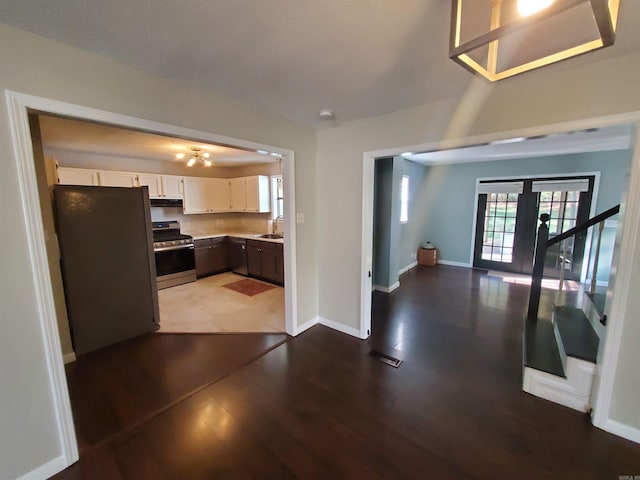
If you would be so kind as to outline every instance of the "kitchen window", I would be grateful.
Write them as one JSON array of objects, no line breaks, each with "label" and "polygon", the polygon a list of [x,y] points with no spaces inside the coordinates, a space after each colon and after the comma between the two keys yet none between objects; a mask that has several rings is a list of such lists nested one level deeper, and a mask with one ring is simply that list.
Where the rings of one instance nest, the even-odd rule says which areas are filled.
[{"label": "kitchen window", "polygon": [[284,196],[283,181],[282,176],[272,176],[272,214],[274,219],[280,218],[284,218]]}]

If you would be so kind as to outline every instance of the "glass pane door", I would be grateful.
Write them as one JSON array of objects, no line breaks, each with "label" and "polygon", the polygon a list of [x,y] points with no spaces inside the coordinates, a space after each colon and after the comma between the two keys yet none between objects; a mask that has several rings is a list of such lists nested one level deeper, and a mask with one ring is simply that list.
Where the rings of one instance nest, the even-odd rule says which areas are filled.
[{"label": "glass pane door", "polygon": [[516,220],[518,201],[518,194],[512,193],[489,193],[487,196],[484,219],[484,231],[482,243],[482,248],[481,259],[494,262],[511,263],[513,259],[513,253],[514,239],[516,228]]},{"label": "glass pane door", "polygon": [[[539,193],[538,216],[546,212],[551,217],[548,223],[550,239],[576,226],[577,221],[580,197],[580,191],[543,191]],[[578,258],[578,262],[574,261],[576,254],[576,237],[571,237],[561,242],[548,248],[545,260],[545,275],[552,276],[559,276],[563,267],[565,271],[565,278],[578,279],[581,271],[576,271],[576,264],[582,265],[582,259]],[[584,251],[584,244],[580,250],[580,256]]]}]

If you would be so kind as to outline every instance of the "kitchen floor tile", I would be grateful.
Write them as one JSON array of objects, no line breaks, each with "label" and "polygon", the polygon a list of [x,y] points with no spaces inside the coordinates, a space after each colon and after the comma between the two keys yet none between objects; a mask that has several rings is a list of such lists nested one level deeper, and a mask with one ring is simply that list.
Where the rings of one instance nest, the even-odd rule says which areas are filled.
[{"label": "kitchen floor tile", "polygon": [[264,332],[272,333],[285,331],[284,288],[267,284],[275,288],[250,297],[223,287],[224,285],[247,278],[230,272],[220,274],[201,279],[195,282],[165,289],[158,291],[160,311],[160,326],[159,333],[229,333]]}]

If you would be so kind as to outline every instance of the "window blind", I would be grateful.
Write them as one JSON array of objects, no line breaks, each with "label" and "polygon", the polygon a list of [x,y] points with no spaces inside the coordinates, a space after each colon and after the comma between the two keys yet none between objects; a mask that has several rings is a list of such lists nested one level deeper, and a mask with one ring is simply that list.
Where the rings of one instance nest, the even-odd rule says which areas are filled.
[{"label": "window blind", "polygon": [[478,187],[478,194],[503,193],[511,193],[522,194],[524,182],[519,181],[517,182],[481,182]]},{"label": "window blind", "polygon": [[589,179],[567,179],[565,180],[561,179],[559,180],[537,181],[532,182],[532,192],[553,192],[557,191],[564,192],[571,191],[586,192],[589,188]]}]

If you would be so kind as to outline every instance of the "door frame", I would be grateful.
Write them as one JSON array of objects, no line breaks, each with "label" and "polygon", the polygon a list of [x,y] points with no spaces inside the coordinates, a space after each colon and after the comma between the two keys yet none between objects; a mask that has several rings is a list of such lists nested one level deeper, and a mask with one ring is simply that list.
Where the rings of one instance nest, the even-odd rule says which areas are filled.
[{"label": "door frame", "polygon": [[[621,343],[624,320],[635,313],[629,308],[628,300],[633,294],[629,288],[633,259],[640,256],[640,245],[635,239],[640,236],[640,215],[626,215],[625,211],[636,212],[640,209],[640,110],[620,114],[606,115],[571,121],[497,132],[474,136],[451,138],[436,140],[427,143],[399,146],[383,149],[363,152],[362,161],[363,174],[362,185],[361,257],[360,296],[360,338],[367,338],[371,332],[371,279],[366,275],[372,268],[374,168],[376,158],[400,155],[405,152],[440,150],[456,148],[511,138],[554,134],[590,128],[597,128],[625,124],[634,124],[636,137],[632,140],[632,151],[631,170],[623,204],[620,221],[617,228],[618,258],[628,259],[618,264],[614,285],[610,285],[609,290],[613,295],[599,380],[593,408],[593,424],[604,430],[640,443],[640,430],[622,424],[611,418],[611,408],[618,353]],[[477,200],[474,209],[474,218],[477,218]],[[469,235],[473,238],[474,228]],[[458,264],[467,267],[471,265]]]},{"label": "door frame", "polygon": [[41,327],[48,374],[64,464],[62,470],[79,460],[79,454],[63,360],[45,244],[45,234],[43,226],[28,116],[30,110],[150,132],[255,150],[265,150],[282,155],[283,167],[285,226],[287,233],[284,240],[285,276],[288,280],[285,289],[285,332],[293,336],[298,335],[297,320],[296,244],[295,199],[295,155],[293,150],[283,148],[144,119],[8,90],[5,93],[15,161],[17,169],[30,258],[36,296],[36,306]]},{"label": "door frame", "polygon": [[[599,194],[601,172],[597,171],[591,172],[577,172],[569,174],[550,174],[528,175],[508,176],[480,177],[476,178],[475,187],[475,202],[473,208],[473,236],[471,241],[469,261],[471,266],[473,266],[475,247],[475,236],[477,224],[479,186],[481,182],[494,180],[499,181],[538,179],[553,178],[569,178],[585,176],[594,176],[594,184],[589,215],[590,218],[596,215],[596,206]],[[585,244],[585,250],[584,257],[589,258],[592,240],[592,230],[589,230]],[[588,262],[583,262],[580,278],[580,282],[584,283],[588,272]]]}]

